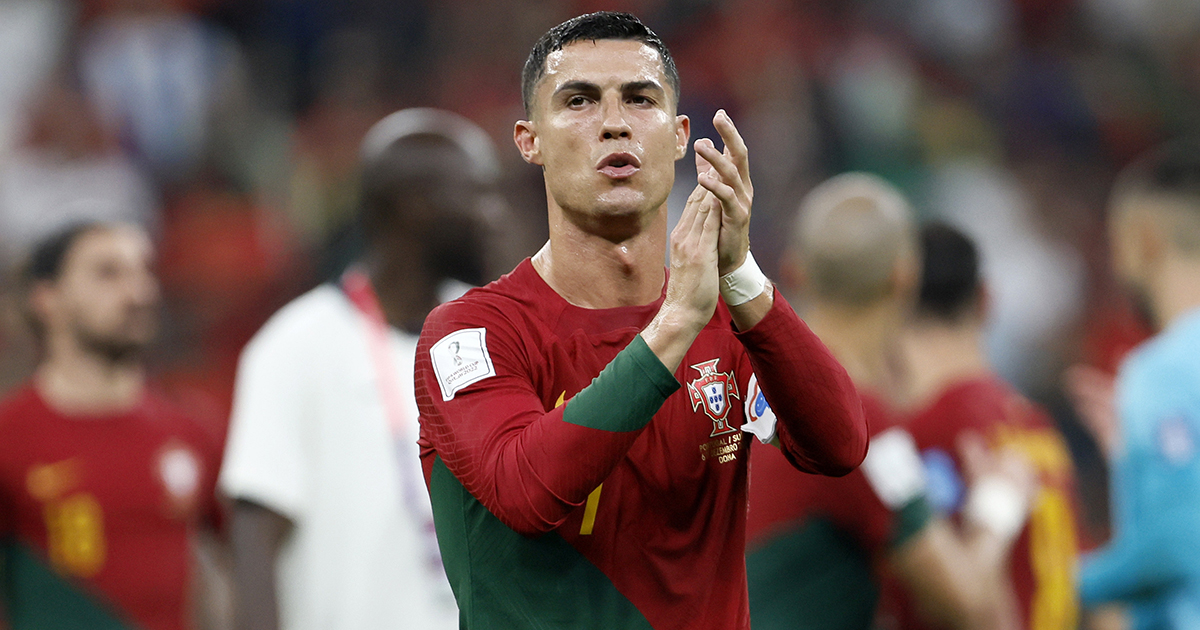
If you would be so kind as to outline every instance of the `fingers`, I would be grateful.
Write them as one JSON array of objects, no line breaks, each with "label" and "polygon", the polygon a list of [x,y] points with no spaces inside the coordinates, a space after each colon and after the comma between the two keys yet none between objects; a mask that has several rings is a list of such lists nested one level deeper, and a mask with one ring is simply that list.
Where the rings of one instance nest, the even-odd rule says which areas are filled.
[{"label": "fingers", "polygon": [[970,482],[992,471],[995,467],[994,461],[987,448],[986,443],[982,436],[974,431],[964,431],[957,440],[958,449],[968,481]]},{"label": "fingers", "polygon": [[[701,158],[707,161],[720,177],[724,184],[730,187],[744,185],[742,177],[730,156],[717,151],[712,141],[706,138],[695,141],[695,148],[697,155],[697,164]],[[698,177],[704,174],[698,169]]]},{"label": "fingers", "polygon": [[680,235],[686,234],[692,231],[700,205],[704,198],[708,193],[702,186],[697,185],[686,200],[684,209],[673,231],[673,239]]},{"label": "fingers", "polygon": [[738,207],[738,201],[737,192],[731,187],[726,184],[711,171],[698,174],[697,180],[699,185],[704,188],[713,195],[721,202],[724,209],[732,210]]},{"label": "fingers", "polygon": [[702,244],[706,250],[716,251],[718,239],[721,227],[721,210],[722,204],[717,201],[712,195],[707,195],[702,204],[707,207],[701,210],[703,217],[702,236],[701,234]]},{"label": "fingers", "polygon": [[[699,150],[694,151],[695,156],[696,170],[698,176],[713,169],[712,165],[705,159]],[[698,146],[699,142],[704,142],[711,146],[712,144],[711,140],[705,139],[696,140]]]},{"label": "fingers", "polygon": [[741,179],[746,185],[750,184],[748,160],[748,150],[743,139],[725,110],[721,108],[714,117],[714,124],[725,145],[728,156],[736,167]]}]

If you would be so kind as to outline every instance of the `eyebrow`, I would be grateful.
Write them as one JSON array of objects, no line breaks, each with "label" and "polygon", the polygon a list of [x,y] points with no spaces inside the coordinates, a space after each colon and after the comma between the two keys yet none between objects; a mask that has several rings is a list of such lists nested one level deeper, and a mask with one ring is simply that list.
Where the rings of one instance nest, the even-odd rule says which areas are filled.
[{"label": "eyebrow", "polygon": [[622,84],[621,89],[623,93],[640,92],[647,91],[665,93],[664,89],[658,82],[651,80],[643,80]]},{"label": "eyebrow", "polygon": [[[564,92],[573,92],[596,93],[600,92],[601,88],[596,84],[589,81],[579,80],[572,80],[564,83],[555,90],[554,97]],[[651,80],[643,80],[624,83],[620,86],[621,93],[629,93],[647,91],[656,92],[665,94],[665,90],[658,82]]]}]

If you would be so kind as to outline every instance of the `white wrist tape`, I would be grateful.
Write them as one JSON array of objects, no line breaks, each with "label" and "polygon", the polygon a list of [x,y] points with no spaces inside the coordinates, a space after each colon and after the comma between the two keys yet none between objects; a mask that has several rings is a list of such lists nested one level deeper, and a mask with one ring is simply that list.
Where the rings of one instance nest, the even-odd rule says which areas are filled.
[{"label": "white wrist tape", "polygon": [[736,306],[747,303],[762,294],[767,282],[767,278],[755,262],[752,253],[748,251],[744,263],[737,269],[720,277],[720,295],[728,306]]},{"label": "white wrist tape", "polygon": [[1001,477],[990,475],[979,479],[972,487],[963,513],[968,520],[991,531],[1006,542],[1011,541],[1023,528],[1028,514],[1029,502],[1018,486]]}]

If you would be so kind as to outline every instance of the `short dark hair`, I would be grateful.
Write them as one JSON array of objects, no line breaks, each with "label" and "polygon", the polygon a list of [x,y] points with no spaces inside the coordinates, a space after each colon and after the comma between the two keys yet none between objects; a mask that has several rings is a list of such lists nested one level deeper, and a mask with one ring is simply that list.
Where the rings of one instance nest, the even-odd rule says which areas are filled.
[{"label": "short dark hair", "polygon": [[1200,144],[1193,139],[1181,139],[1160,146],[1127,166],[1118,176],[1113,189],[1114,208],[1119,210],[1127,200],[1142,198],[1165,198],[1175,202],[1171,205],[1180,211],[1179,216],[1184,222],[1174,224],[1170,232],[1170,239],[1184,251],[1200,252]]},{"label": "short dark hair", "polygon": [[30,303],[30,292],[35,284],[42,282],[55,282],[61,275],[67,258],[79,240],[88,234],[110,228],[112,225],[99,221],[81,221],[66,226],[46,237],[35,245],[19,273],[19,287],[22,298],[20,309],[35,338],[40,340],[44,335],[44,324],[33,311]]},{"label": "short dark hair", "polygon": [[944,322],[954,322],[973,311],[978,304],[981,291],[981,282],[978,252],[972,240],[964,233],[946,223],[932,222],[922,227],[921,236],[923,261],[918,305],[917,310],[918,316]]},{"label": "short dark hair", "polygon": [[97,221],[83,221],[71,224],[46,237],[34,246],[21,274],[22,285],[29,286],[36,282],[57,280],[61,274],[66,258],[80,238],[92,232],[110,228],[108,224]]},{"label": "short dark hair", "polygon": [[621,40],[639,41],[657,50],[661,59],[665,75],[678,103],[680,91],[680,80],[674,60],[663,40],[634,15],[622,12],[601,11],[572,18],[550,29],[534,45],[524,65],[522,73],[522,94],[524,108],[527,116],[531,114],[536,86],[545,74],[546,59],[550,54],[578,41]]},{"label": "short dark hair", "polygon": [[1135,192],[1192,198],[1200,201],[1200,144],[1190,140],[1177,140],[1163,145],[1142,156],[1125,168],[1119,176],[1116,184],[1117,192]]}]

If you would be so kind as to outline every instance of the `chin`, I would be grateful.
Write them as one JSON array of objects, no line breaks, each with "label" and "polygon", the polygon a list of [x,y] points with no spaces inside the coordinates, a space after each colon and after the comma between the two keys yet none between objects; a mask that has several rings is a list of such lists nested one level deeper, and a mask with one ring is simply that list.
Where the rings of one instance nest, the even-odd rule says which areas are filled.
[{"label": "chin", "polygon": [[640,215],[657,210],[661,203],[654,203],[641,191],[625,188],[616,188],[598,196],[594,208],[598,216],[629,216]]}]

